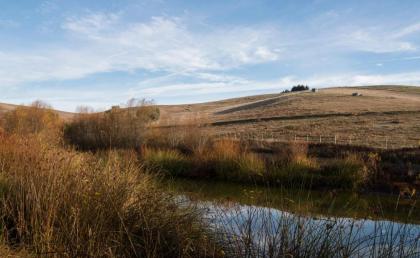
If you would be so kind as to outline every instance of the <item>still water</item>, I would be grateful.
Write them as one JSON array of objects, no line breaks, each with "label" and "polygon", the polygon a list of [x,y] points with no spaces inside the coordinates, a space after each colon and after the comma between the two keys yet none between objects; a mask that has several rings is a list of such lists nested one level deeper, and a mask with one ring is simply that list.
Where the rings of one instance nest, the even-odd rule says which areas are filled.
[{"label": "still water", "polygon": [[386,220],[405,223],[416,224],[420,224],[420,205],[416,199],[405,199],[398,196],[378,193],[363,193],[332,191],[311,191],[303,189],[269,188],[269,187],[246,185],[216,181],[179,179],[174,179],[168,183],[170,188],[176,192],[186,196],[191,200],[211,202],[226,205],[234,204],[263,207],[276,209],[302,215],[317,217],[337,217],[359,219]]},{"label": "still water", "polygon": [[324,253],[326,257],[420,257],[420,219],[418,203],[413,199],[402,199],[397,196],[370,193],[366,194],[330,191],[310,191],[302,189],[288,189],[253,186],[222,182],[178,179],[169,181],[168,186],[182,198],[198,205],[204,212],[214,230],[222,235],[224,239],[235,251],[236,256],[249,257],[277,257],[283,254],[298,250],[305,253],[310,257],[328,250],[329,254]]}]

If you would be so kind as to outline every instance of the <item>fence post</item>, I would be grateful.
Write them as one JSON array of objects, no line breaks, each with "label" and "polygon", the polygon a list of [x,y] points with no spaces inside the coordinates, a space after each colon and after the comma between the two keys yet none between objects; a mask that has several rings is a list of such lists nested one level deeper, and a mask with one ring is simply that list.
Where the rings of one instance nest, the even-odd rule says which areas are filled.
[{"label": "fence post", "polygon": [[294,142],[298,141],[297,140],[297,136],[295,134],[294,138]]},{"label": "fence post", "polygon": [[337,137],[338,136],[334,135],[334,143],[336,146],[337,142]]},{"label": "fence post", "polygon": [[388,149],[388,138],[386,135],[385,142],[385,148]]},{"label": "fence post", "polygon": [[309,135],[307,135],[306,138],[306,142],[309,143]]},{"label": "fence post", "polygon": [[320,134],[319,141],[321,144],[322,142],[322,136]]}]

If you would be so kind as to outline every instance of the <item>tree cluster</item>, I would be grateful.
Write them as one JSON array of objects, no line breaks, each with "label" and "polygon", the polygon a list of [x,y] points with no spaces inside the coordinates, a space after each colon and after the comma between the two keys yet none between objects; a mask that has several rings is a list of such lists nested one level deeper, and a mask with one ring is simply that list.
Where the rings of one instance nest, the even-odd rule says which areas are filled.
[{"label": "tree cluster", "polygon": [[295,85],[297,86],[293,86],[291,90],[293,92],[298,91],[302,91],[309,90],[309,87],[306,85]]}]

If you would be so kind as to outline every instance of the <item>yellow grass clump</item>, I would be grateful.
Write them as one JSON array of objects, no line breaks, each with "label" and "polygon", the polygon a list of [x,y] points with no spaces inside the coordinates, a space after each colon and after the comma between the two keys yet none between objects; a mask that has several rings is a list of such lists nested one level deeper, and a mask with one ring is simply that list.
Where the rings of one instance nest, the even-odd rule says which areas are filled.
[{"label": "yellow grass clump", "polygon": [[45,144],[35,137],[3,136],[0,139],[0,201],[2,236],[4,242],[13,247],[24,247],[36,256],[65,257],[200,257],[211,256],[214,249],[203,230],[202,223],[196,210],[186,205],[180,206],[177,200],[169,194],[160,191],[151,176],[141,170],[134,155],[120,155],[116,152],[109,152],[105,155],[96,155],[85,153],[78,153],[72,150],[62,149]]}]

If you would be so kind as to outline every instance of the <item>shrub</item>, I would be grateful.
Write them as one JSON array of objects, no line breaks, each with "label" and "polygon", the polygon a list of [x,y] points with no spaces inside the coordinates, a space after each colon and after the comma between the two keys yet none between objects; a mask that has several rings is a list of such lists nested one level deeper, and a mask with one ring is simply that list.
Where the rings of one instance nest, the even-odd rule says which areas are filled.
[{"label": "shrub", "polygon": [[322,175],[326,177],[325,184],[327,186],[340,186],[343,188],[351,189],[355,189],[362,186],[368,182],[369,178],[369,171],[362,159],[358,155],[350,154],[345,157],[341,159],[336,159],[332,161],[319,172]]},{"label": "shrub", "polygon": [[[265,162],[255,154],[249,152],[246,147],[240,145],[242,144],[233,140],[224,140],[216,141],[208,152],[203,155],[207,155],[207,166],[211,166],[214,171],[216,177],[223,179],[227,179],[235,181],[248,181],[257,180],[262,176],[265,171]],[[202,160],[203,158],[197,159]]]},{"label": "shrub", "polygon": [[270,184],[279,185],[286,187],[301,187],[310,188],[317,187],[323,184],[323,178],[317,172],[317,167],[309,163],[303,162],[303,163],[296,161],[292,161],[286,163],[274,164],[269,167],[267,172],[265,176],[265,180]]},{"label": "shrub", "polygon": [[[1,126],[5,133],[12,134],[26,135],[31,134],[38,134],[43,132],[47,135],[51,136],[51,134],[58,134],[60,127],[61,129],[62,122],[60,119],[58,114],[47,104],[43,102],[39,101],[35,101],[28,107],[24,106],[20,106],[13,110],[5,113],[0,121]],[[0,131],[0,136],[2,134]]]},{"label": "shrub", "polygon": [[188,157],[176,150],[163,149],[150,149],[146,148],[142,150],[143,156],[143,161],[145,166],[153,170],[158,171],[175,176],[188,176],[192,174],[193,170],[192,162]]},{"label": "shrub", "polygon": [[370,178],[370,173],[368,168],[360,157],[353,154],[349,154],[344,157],[329,160],[320,166],[317,161],[307,155],[307,145],[301,144],[293,144],[288,148],[287,155],[283,152],[278,158],[273,160],[268,170],[266,177],[267,181],[289,187],[302,186],[309,188],[333,188],[356,189],[361,187],[368,183]]},{"label": "shrub", "polygon": [[147,125],[159,116],[159,112],[157,108],[152,106],[150,102],[130,100],[125,108],[113,107],[112,109],[102,113],[88,113],[82,112],[78,114],[72,122],[66,124],[64,132],[65,138],[69,143],[74,145],[81,149],[94,149],[117,148],[134,148],[138,147],[143,143]]},{"label": "shrub", "polygon": [[239,143],[228,140],[215,141],[211,147],[208,146],[204,149],[199,149],[192,153],[184,154],[175,149],[167,149],[143,148],[142,153],[143,161],[146,167],[154,171],[159,171],[173,176],[196,177],[209,177],[213,178],[244,182],[258,180],[262,177],[265,171],[265,163],[258,155],[251,153],[245,148],[241,148]]},{"label": "shrub", "polygon": [[196,118],[184,119],[179,125],[175,122],[175,125],[168,128],[154,127],[149,128],[147,135],[147,145],[157,148],[166,148],[177,149],[186,154],[201,153],[207,149],[212,142],[211,133],[209,128],[204,129],[202,126],[203,121],[206,121],[206,118]]}]

